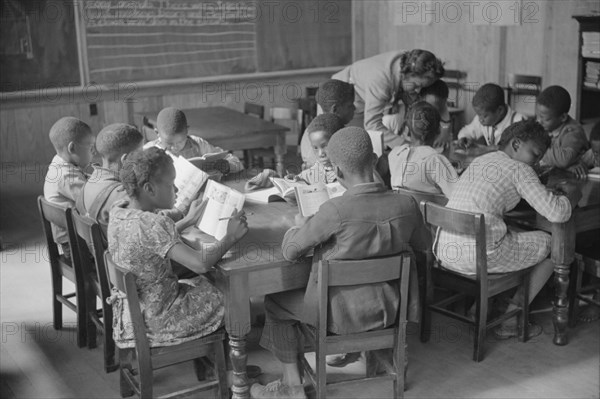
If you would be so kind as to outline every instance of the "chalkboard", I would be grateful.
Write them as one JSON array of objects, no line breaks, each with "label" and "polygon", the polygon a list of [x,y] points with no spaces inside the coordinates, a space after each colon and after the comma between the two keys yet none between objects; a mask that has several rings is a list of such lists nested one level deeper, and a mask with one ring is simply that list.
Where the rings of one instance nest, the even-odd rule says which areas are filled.
[{"label": "chalkboard", "polygon": [[73,3],[66,1],[28,0],[1,0],[0,5],[0,92],[10,92],[51,88],[61,88],[81,85],[78,57],[77,36],[75,26],[75,15]]},{"label": "chalkboard", "polygon": [[273,71],[342,65],[351,63],[351,2],[344,0],[329,1],[317,0],[240,1],[230,0],[136,0],[132,1],[90,1],[83,4],[83,15],[87,45],[87,59],[90,81],[96,83],[133,82]]}]

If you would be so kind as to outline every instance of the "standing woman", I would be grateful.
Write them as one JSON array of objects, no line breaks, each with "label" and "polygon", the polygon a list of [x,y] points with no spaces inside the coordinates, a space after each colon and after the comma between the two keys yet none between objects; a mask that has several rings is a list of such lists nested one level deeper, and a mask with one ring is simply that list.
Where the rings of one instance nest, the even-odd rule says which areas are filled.
[{"label": "standing woman", "polygon": [[432,53],[426,50],[415,49],[410,51],[401,50],[384,53],[368,58],[357,61],[331,77],[353,84],[355,89],[355,100],[354,104],[356,108],[354,119],[349,125],[362,127],[369,131],[382,131],[384,138],[384,144],[390,148],[402,144],[403,140],[397,134],[403,118],[404,112],[399,112],[401,107],[407,107],[417,99],[421,88],[428,87],[443,76],[444,70],[442,62]]}]

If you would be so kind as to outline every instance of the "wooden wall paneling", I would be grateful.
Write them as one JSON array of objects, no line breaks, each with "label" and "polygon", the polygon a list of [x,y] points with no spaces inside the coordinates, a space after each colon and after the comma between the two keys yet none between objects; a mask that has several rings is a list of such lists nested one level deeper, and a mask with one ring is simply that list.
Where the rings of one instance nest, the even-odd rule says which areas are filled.
[{"label": "wooden wall paneling", "polygon": [[48,136],[48,131],[42,127],[39,115],[39,109],[24,108],[14,109],[15,126],[14,124],[13,138],[16,142],[17,149],[16,154],[10,154],[11,160],[23,160],[37,162],[49,162],[51,158],[47,156],[53,154],[53,150],[47,150],[51,147]]},{"label": "wooden wall paneling", "polygon": [[4,163],[15,162],[19,159],[15,158],[14,154],[18,154],[19,147],[17,130],[15,113],[15,109],[0,109],[0,131],[3,132],[0,136],[0,162]]},{"label": "wooden wall paneling", "polygon": [[125,101],[119,100],[116,101],[112,100],[110,101],[104,101],[103,103],[99,103],[97,107],[102,107],[104,112],[104,117],[103,121],[105,125],[115,123],[131,123],[129,114],[128,109],[129,104]]},{"label": "wooden wall paneling", "polygon": [[355,60],[364,58],[365,50],[365,33],[366,29],[365,24],[365,2],[361,1],[352,1],[352,35],[353,39],[352,50],[352,60]]}]

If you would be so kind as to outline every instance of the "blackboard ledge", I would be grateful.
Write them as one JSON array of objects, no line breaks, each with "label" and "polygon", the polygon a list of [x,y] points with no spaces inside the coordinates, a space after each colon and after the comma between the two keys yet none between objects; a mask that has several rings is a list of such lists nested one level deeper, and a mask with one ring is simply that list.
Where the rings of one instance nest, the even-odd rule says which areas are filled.
[{"label": "blackboard ledge", "polygon": [[[68,98],[70,102],[74,99],[81,99],[85,102],[85,98],[89,98],[91,90],[100,95],[107,93],[113,96],[115,92],[120,93],[124,96],[132,92],[130,88],[135,88],[136,95],[142,95],[146,92],[161,91],[172,91],[177,89],[201,84],[227,82],[248,81],[255,81],[263,79],[288,78],[313,75],[334,74],[346,66],[331,66],[326,67],[268,72],[224,75],[205,77],[136,82],[121,82],[110,85],[90,83],[82,86],[59,88],[55,87],[29,91],[7,92],[0,93],[0,104],[7,105],[25,103],[35,103],[44,102],[42,97],[49,99]],[[58,99],[57,103],[62,102]]]}]

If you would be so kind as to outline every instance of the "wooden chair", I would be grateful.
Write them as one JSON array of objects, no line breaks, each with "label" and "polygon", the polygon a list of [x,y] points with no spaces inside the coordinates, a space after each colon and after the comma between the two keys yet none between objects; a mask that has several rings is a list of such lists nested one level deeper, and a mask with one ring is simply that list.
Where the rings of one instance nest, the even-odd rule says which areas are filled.
[{"label": "wooden chair", "polygon": [[[531,117],[535,116],[535,110],[533,108],[536,102],[536,98],[541,91],[542,83],[542,78],[539,76],[514,74],[510,73],[507,80],[508,80],[506,89],[507,93],[507,103],[515,110],[519,109],[519,112],[523,113],[524,116]],[[525,104],[525,107],[518,107],[518,104]],[[520,97],[521,101],[517,101]]]},{"label": "wooden chair", "polygon": [[[424,200],[420,205],[424,220],[431,226],[449,231],[474,237],[475,245],[476,275],[465,275],[445,268],[435,261],[427,266],[426,308],[422,325],[421,338],[423,342],[428,341],[431,333],[431,311],[436,312],[466,323],[475,326],[473,360],[478,362],[483,359],[484,349],[484,342],[487,330],[500,324],[513,316],[519,316],[519,341],[526,341],[528,336],[528,321],[529,303],[528,292],[530,268],[509,273],[495,274],[488,274],[487,267],[486,241],[484,215],[447,208]],[[522,302],[519,308],[488,321],[488,299],[516,287],[523,287],[524,293]],[[476,307],[475,320],[470,318],[460,312],[449,309],[449,305],[462,301],[466,296],[475,298]],[[455,293],[451,296],[438,301],[434,301],[433,288],[443,288]]]},{"label": "wooden chair", "polygon": [[[110,280],[114,287],[126,294],[135,340],[135,348],[119,348],[120,378],[120,392],[122,397],[129,397],[135,393],[142,398],[153,398],[153,370],[193,360],[197,375],[199,380],[204,381],[206,377],[202,374],[206,364],[213,367],[215,378],[185,389],[165,395],[164,398],[177,398],[191,395],[198,392],[216,388],[219,392],[214,396],[223,399],[228,398],[228,392],[224,350],[224,342],[226,335],[224,329],[220,329],[210,335],[176,345],[159,347],[151,347],[147,336],[147,332],[139,301],[135,275],[115,264],[107,250],[104,256]],[[131,359],[135,356],[138,368],[134,370]],[[208,357],[215,358],[211,362]]]},{"label": "wooden chair", "polygon": [[[263,105],[252,103],[244,102],[244,114],[251,115],[256,117],[260,119],[264,119],[265,109]],[[252,161],[253,154],[252,150],[243,150],[243,157],[244,167],[248,168],[253,166],[253,159]]]},{"label": "wooden chair", "polygon": [[[87,330],[86,324],[85,287],[77,245],[77,241],[73,226],[72,215],[72,209],[60,206],[47,201],[43,196],[39,196],[37,202],[48,249],[51,270],[52,288],[53,322],[54,329],[59,330],[63,328],[62,315],[62,304],[77,314],[77,327],[76,342],[78,347],[82,347],[86,344]],[[71,253],[71,260],[60,254],[57,245],[54,240],[51,223],[67,230]],[[75,292],[69,293],[63,293],[63,277],[71,281],[75,286]]]},{"label": "wooden chair", "polygon": [[[600,307],[600,301],[585,295],[600,293],[600,249],[597,245],[598,240],[597,236],[598,230],[590,232],[595,235],[588,238],[592,240],[580,240],[584,234],[578,235],[576,241],[575,265],[571,265],[571,271],[569,293],[569,326],[573,328],[576,324],[579,311],[579,301],[581,300],[591,305]],[[592,277],[593,281],[583,286],[583,277],[584,273]]]},{"label": "wooden chair", "polygon": [[[393,364],[376,352],[367,354],[368,363],[367,380],[384,379],[393,381],[394,398],[402,398],[404,393],[406,350],[405,352],[409,280],[411,258],[407,255],[401,255],[363,260],[318,260],[318,317],[315,340],[316,356],[316,366],[314,371],[303,355],[300,359],[305,374],[316,389],[316,398],[326,398],[326,385],[357,383],[356,379],[326,384],[326,355],[393,348]],[[389,282],[397,284],[400,295],[400,304],[395,324],[385,329],[342,335],[335,335],[327,333],[328,309],[328,287]],[[377,367],[374,358],[384,367],[387,374],[376,378]]]},{"label": "wooden chair", "polygon": [[397,187],[399,188],[394,188],[394,192],[403,195],[413,197],[419,205],[423,201],[427,201],[444,206],[448,203],[448,198],[444,196],[446,195],[434,193],[427,193],[409,189],[405,188]]},{"label": "wooden chair", "polygon": [[[112,306],[106,302],[111,292],[103,256],[105,249],[100,226],[96,221],[90,218],[74,212],[73,217],[75,231],[78,237],[78,248],[80,255],[85,285],[87,336],[87,348],[96,348],[96,333],[98,328],[103,333],[104,364],[105,372],[109,373],[118,369],[118,365],[115,361],[115,345],[112,326],[113,318]],[[97,309],[97,298],[101,299],[101,308]]]},{"label": "wooden chair", "polygon": [[146,116],[145,115],[142,119],[142,121],[141,132],[144,138],[144,143],[146,143],[157,139],[158,135],[155,130],[155,126],[150,122]]}]

